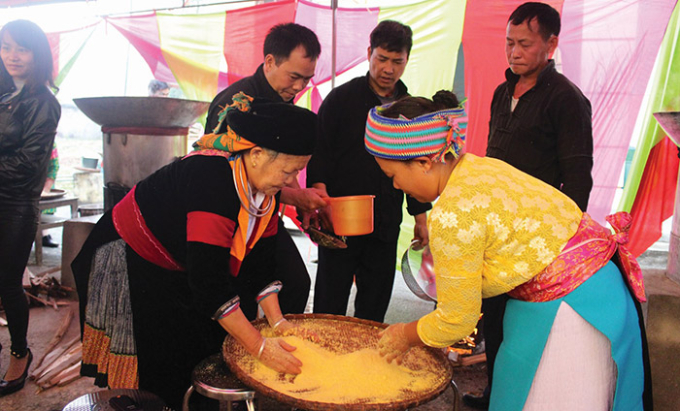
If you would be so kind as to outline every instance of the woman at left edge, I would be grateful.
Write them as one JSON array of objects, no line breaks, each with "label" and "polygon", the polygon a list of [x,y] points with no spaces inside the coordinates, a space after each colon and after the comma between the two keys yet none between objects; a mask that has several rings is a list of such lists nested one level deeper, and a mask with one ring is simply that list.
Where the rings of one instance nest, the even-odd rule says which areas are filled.
[{"label": "woman at left edge", "polygon": [[0,31],[0,245],[0,298],[6,313],[11,340],[11,353],[9,367],[0,384],[0,396],[15,392],[23,388],[33,356],[27,344],[28,317],[28,306],[22,283],[23,273],[29,257],[38,224],[38,203],[45,180],[61,111],[60,105],[49,87],[56,89],[53,80],[53,63],[51,51],[46,35],[36,24],[25,20],[18,20],[7,23]]}]

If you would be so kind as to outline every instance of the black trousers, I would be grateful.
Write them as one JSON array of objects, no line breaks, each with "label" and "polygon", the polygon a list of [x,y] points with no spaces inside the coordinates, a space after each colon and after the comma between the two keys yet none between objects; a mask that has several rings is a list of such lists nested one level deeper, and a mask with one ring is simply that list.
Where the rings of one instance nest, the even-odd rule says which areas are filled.
[{"label": "black trousers", "polygon": [[485,343],[485,347],[488,383],[487,389],[491,390],[495,361],[500,346],[503,340],[503,322],[506,305],[509,298],[505,293],[499,296],[483,299],[482,306],[483,320],[482,320]]},{"label": "black trousers", "polygon": [[330,249],[319,246],[319,262],[315,285],[314,302],[314,313],[325,313],[339,315],[346,315],[351,288],[354,281],[356,281],[357,293],[354,306],[355,310],[354,317],[383,322],[391,297],[395,277],[397,244],[397,238],[389,242],[384,242],[376,239],[371,236],[359,236],[347,238],[348,247],[344,249]]},{"label": "black trousers", "polygon": [[283,222],[279,218],[278,232],[276,238],[276,252],[275,256],[276,264],[276,278],[283,282],[283,287],[279,295],[279,303],[283,314],[295,314],[304,313],[311,288],[311,280],[304,262],[291,236],[285,228]]},{"label": "black trousers", "polygon": [[0,299],[5,310],[11,339],[11,350],[23,354],[27,348],[27,335],[29,319],[29,309],[22,283],[23,274],[28,260],[37,228],[38,208],[31,204],[18,206],[14,205],[10,206],[0,204]]}]

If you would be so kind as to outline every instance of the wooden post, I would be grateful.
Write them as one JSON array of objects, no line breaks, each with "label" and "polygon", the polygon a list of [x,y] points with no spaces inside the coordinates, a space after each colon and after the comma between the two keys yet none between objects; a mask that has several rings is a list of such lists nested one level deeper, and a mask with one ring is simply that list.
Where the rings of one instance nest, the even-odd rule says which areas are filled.
[{"label": "wooden post", "polygon": [[677,182],[674,212],[670,236],[669,247],[668,262],[666,274],[669,278],[679,284],[680,284],[680,177]]},{"label": "wooden post", "polygon": [[[666,276],[680,285],[680,177],[676,186],[675,206],[669,244],[669,250]],[[676,145],[680,147],[680,111],[669,112],[655,112],[653,114],[659,124],[666,134]]]}]

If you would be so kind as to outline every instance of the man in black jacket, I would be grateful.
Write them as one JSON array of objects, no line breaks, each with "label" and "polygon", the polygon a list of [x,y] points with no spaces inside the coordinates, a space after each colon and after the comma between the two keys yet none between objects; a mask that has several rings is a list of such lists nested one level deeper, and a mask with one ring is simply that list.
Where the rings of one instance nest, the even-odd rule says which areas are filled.
[{"label": "man in black jacket", "polygon": [[[314,294],[314,312],[345,315],[352,285],[356,278],[357,293],[354,313],[356,317],[382,322],[390,300],[395,276],[396,250],[402,216],[403,191],[393,188],[391,180],[384,175],[373,158],[364,148],[364,135],[367,116],[371,108],[394,101],[407,94],[407,88],[400,80],[407,63],[412,44],[412,32],[409,27],[394,21],[383,21],[372,31],[368,50],[369,74],[356,78],[332,90],[319,109],[319,128],[317,148],[308,166],[307,184],[325,192],[332,197],[356,195],[374,195],[374,230],[372,234],[347,238],[347,249],[319,248],[319,261]],[[416,218],[415,237],[427,244],[426,211],[432,207],[408,198],[408,212]]]},{"label": "man in black jacket", "polygon": [[[591,172],[593,165],[593,144],[590,103],[577,86],[555,70],[555,63],[550,57],[557,47],[561,23],[559,13],[549,5],[529,2],[519,6],[508,19],[506,42],[506,56],[510,66],[505,73],[507,81],[498,86],[493,95],[487,151],[486,156],[497,158],[559,189],[575,201],[582,211],[586,210],[593,183]],[[482,310],[484,314],[483,327],[486,346],[488,386],[481,398],[465,394],[463,400],[467,405],[480,409],[488,409],[495,358],[503,338],[503,319],[507,297],[503,295],[483,300]]]},{"label": "man in black jacket", "polygon": [[[214,130],[218,123],[218,115],[226,107],[232,103],[232,97],[239,92],[244,92],[249,96],[267,99],[271,101],[293,103],[294,96],[304,89],[314,74],[317,60],[321,51],[321,47],[315,34],[310,29],[294,23],[278,24],[271,28],[264,41],[264,61],[252,76],[246,77],[234,83],[218,94],[210,105],[206,125],[207,132],[222,132],[226,130]],[[276,269],[279,279],[284,285],[279,295],[282,313],[303,313],[305,309],[311,287],[311,281],[305,265],[292,239],[280,219],[277,236]],[[295,206],[299,213],[310,212],[327,204],[315,189],[301,189],[296,180],[294,185],[281,189],[281,203]]]}]

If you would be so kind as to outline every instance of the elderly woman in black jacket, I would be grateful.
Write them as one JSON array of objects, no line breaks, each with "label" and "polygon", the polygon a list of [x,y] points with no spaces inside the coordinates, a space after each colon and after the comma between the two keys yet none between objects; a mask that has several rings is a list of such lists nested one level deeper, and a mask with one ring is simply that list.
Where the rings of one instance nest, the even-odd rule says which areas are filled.
[{"label": "elderly woman in black jacket", "polygon": [[278,229],[278,207],[281,188],[292,182],[309,161],[316,139],[316,114],[294,105],[252,98],[240,92],[219,117],[226,125],[224,133],[203,135],[194,145],[196,149],[186,156],[165,166],[138,183],[128,194],[100,219],[72,264],[80,301],[83,326],[83,356],[81,374],[94,377],[97,385],[114,389],[141,389],[157,394],[172,408],[181,408],[183,392],[190,386],[192,369],[203,359],[219,351],[226,334],[230,334],[252,355],[274,370],[294,374],[300,373],[302,364],[294,355],[294,348],[280,338],[265,338],[249,323],[261,308],[274,331],[280,335],[296,332],[293,325],[284,319],[278,301],[278,293],[286,284],[275,271],[276,234]]},{"label": "elderly woman in black jacket", "polygon": [[37,228],[38,218],[38,203],[45,180],[57,126],[61,112],[60,105],[48,87],[55,87],[52,78],[53,64],[50,46],[44,32],[34,23],[24,20],[17,20],[6,24],[0,31],[0,244],[0,298],[6,313],[11,339],[11,350],[10,365],[0,384],[0,396],[7,395],[23,388],[32,356],[27,344],[28,308],[22,285],[22,278]]}]

